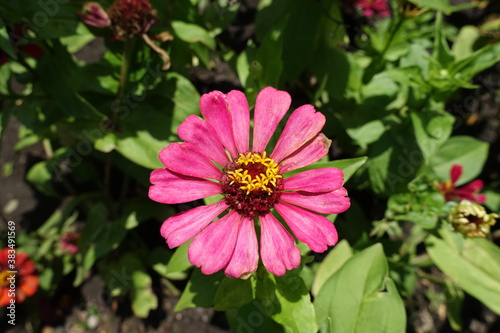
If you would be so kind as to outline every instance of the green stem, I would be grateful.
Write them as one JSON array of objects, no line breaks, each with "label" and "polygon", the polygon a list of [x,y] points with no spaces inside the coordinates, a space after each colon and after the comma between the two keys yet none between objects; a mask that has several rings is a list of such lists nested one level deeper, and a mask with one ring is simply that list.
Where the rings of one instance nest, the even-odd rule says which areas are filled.
[{"label": "green stem", "polygon": [[[126,90],[129,79],[129,72],[131,60],[134,53],[135,39],[127,39],[124,46],[123,57],[120,72],[119,84],[116,99],[111,112],[111,125],[113,129],[117,127],[118,116],[118,112],[123,100],[124,93]],[[109,210],[111,219],[116,217],[110,192],[110,182],[112,162],[111,156],[112,152],[108,152],[105,159],[104,182],[104,199]]]}]

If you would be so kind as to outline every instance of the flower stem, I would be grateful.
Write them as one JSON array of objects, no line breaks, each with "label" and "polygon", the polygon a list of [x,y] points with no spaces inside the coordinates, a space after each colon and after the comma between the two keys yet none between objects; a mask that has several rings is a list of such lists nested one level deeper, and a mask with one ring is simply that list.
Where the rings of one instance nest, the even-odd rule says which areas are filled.
[{"label": "flower stem", "polygon": [[[111,111],[111,129],[114,130],[117,128],[118,114],[129,79],[129,70],[135,44],[135,39],[126,39],[125,42],[122,62],[120,70],[119,84],[116,98]],[[104,199],[109,211],[111,219],[116,218],[115,213],[110,192],[110,182],[112,163],[112,152],[108,152],[105,158],[104,181]]]}]

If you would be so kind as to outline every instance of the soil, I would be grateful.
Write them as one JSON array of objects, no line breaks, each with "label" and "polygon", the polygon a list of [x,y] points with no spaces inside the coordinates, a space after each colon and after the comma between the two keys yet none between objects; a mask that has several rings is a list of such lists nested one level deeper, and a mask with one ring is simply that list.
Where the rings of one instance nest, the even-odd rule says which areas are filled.
[{"label": "soil", "polygon": [[[178,332],[219,333],[230,332],[223,313],[204,308],[187,309],[180,312],[173,311],[179,295],[163,294],[161,286],[156,286],[155,291],[159,297],[159,307],[145,320],[134,317],[126,300],[119,300],[106,297],[105,287],[98,275],[95,274],[78,289],[71,288],[71,277],[62,283],[59,294],[49,300],[42,300],[43,333],[76,332],[98,332],[145,333]],[[46,158],[42,144],[38,143],[16,152],[14,148],[18,137],[19,122],[12,118],[3,135],[0,162],[3,171],[12,166],[12,173],[7,177],[1,176],[0,206],[1,212],[0,234],[4,231],[6,221],[16,221],[17,227],[29,231],[36,229],[41,221],[45,221],[61,203],[56,200],[40,195],[25,179],[27,172],[32,165]],[[481,74],[475,81],[480,87],[475,90],[462,90],[453,103],[464,100],[468,96],[476,96],[466,113],[456,114],[458,126],[454,129],[454,135],[467,134],[488,142],[491,146],[490,154],[483,172],[479,177],[489,184],[500,181],[500,104],[496,92],[500,87],[500,64]],[[425,294],[437,286],[424,281],[419,281],[415,295],[408,300],[408,332],[423,333],[442,333],[453,332],[446,318],[446,310],[429,301]],[[472,297],[467,296],[462,313],[464,332],[477,333],[487,333],[500,332],[500,318]],[[226,64],[218,63],[214,69],[192,68],[191,79],[201,94],[215,89],[223,91],[241,88],[237,79]],[[253,35],[253,25],[257,0],[242,1],[237,19],[221,36],[225,44],[236,50],[242,49]],[[33,332],[33,327],[26,318],[27,305],[19,304],[17,316],[18,324],[13,328],[6,323],[5,309],[0,310],[0,332],[16,333]],[[474,9],[451,17],[449,21],[458,26],[480,22],[486,13]],[[99,56],[102,45],[95,41],[79,56],[91,60]],[[156,224],[150,228],[155,232],[159,229]]]}]

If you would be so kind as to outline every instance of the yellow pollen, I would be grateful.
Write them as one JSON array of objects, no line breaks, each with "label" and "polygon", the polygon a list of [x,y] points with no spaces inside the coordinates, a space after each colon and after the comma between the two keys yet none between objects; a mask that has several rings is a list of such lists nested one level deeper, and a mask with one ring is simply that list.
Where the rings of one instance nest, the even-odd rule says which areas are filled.
[{"label": "yellow pollen", "polygon": [[11,283],[7,280],[7,276],[8,277],[12,276],[12,273],[8,273],[8,271],[6,270],[2,271],[0,271],[0,287],[5,287],[9,285]]},{"label": "yellow pollen", "polygon": [[252,153],[250,152],[245,155],[240,153],[237,162],[240,166],[247,166],[250,164],[260,164],[266,168],[265,173],[261,173],[253,176],[249,173],[247,169],[241,168],[227,172],[228,176],[231,180],[230,185],[236,183],[240,184],[240,189],[245,190],[247,195],[253,191],[260,190],[266,191],[270,196],[273,192],[273,187],[276,187],[277,179],[282,178],[279,172],[278,164],[271,158],[266,156],[266,151],[261,155],[257,153]]}]

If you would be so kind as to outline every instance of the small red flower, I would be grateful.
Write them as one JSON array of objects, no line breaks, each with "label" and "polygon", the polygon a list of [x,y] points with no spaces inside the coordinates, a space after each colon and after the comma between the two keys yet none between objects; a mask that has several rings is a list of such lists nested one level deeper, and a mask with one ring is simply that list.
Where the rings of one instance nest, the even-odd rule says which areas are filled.
[{"label": "small red flower", "polygon": [[[29,258],[27,254],[23,253],[15,253],[9,248],[0,249],[0,306],[7,306],[13,303],[20,303],[24,301],[26,297],[32,296],[38,289],[39,281],[38,276],[35,275],[35,265]],[[14,266],[11,266],[13,258],[15,258],[15,262]]]},{"label": "small red flower", "polygon": [[474,202],[480,203],[480,204],[484,203],[486,199],[485,195],[478,193],[483,189],[484,185],[482,180],[475,180],[461,187],[454,186],[462,174],[462,166],[458,165],[453,165],[450,172],[450,180],[443,183],[439,183],[437,186],[438,191],[440,191],[445,197],[446,201],[463,200],[468,200]]}]

